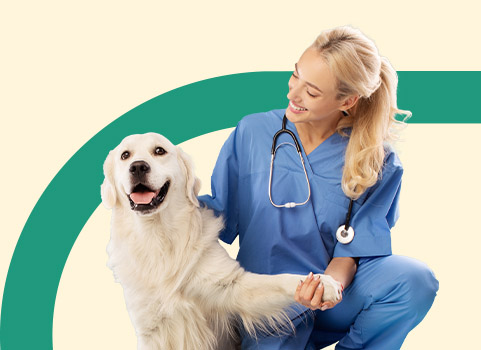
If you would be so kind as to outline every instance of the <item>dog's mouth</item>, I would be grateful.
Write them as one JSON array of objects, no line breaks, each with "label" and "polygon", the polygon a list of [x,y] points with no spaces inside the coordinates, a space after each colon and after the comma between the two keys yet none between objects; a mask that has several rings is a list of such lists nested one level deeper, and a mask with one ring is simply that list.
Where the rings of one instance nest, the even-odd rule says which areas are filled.
[{"label": "dog's mouth", "polygon": [[170,181],[166,181],[166,183],[158,190],[153,190],[145,185],[143,184],[139,184],[134,187],[130,195],[127,195],[129,199],[132,210],[137,211],[142,211],[151,210],[157,208],[164,200],[167,194],[170,185]]}]

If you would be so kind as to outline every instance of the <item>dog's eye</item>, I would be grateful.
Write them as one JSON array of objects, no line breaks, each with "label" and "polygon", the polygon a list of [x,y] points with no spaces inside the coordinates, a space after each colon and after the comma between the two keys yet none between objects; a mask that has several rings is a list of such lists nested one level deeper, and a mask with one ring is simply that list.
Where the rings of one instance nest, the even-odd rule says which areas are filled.
[{"label": "dog's eye", "polygon": [[122,153],[121,158],[123,160],[125,160],[129,158],[130,157],[130,153],[127,151],[126,151]]},{"label": "dog's eye", "polygon": [[158,155],[165,155],[163,154],[168,153],[161,147],[157,147],[155,150],[155,154]]}]

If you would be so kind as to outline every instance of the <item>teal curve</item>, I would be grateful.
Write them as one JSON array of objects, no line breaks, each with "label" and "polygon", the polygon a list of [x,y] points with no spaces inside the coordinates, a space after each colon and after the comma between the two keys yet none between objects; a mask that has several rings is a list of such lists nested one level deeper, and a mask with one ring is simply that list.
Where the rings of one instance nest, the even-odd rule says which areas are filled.
[{"label": "teal curve", "polygon": [[[102,164],[108,153],[127,135],[136,133],[159,132],[176,144],[206,133],[235,126],[243,116],[251,113],[286,107],[287,82],[291,72],[253,72],[230,75],[209,79],[178,88],[149,100],[121,116],[98,133],[76,152],[51,181],[32,211],[21,233],[12,257],[4,289],[0,326],[0,348],[4,350],[23,349],[53,349],[52,331],[55,300],[62,272],[70,252],[81,230],[100,203],[100,185],[103,180]],[[413,116],[408,123],[481,123],[480,109],[470,109],[471,104],[464,101],[476,101],[481,72],[424,72],[400,71],[399,75],[398,104],[400,108],[412,110]],[[73,200],[67,205],[56,205],[63,202],[65,193]]]}]

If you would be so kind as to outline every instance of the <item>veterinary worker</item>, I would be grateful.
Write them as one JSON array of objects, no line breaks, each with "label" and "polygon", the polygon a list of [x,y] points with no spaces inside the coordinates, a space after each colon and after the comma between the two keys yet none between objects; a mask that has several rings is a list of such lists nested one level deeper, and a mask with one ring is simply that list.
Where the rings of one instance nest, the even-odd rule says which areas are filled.
[{"label": "veterinary worker", "polygon": [[[305,275],[310,272],[330,275],[344,286],[342,299],[336,303],[321,301],[323,287],[311,273],[297,288],[295,300],[303,306],[290,314],[297,331],[289,335],[260,335],[256,338],[242,337],[242,349],[319,349],[337,342],[336,349],[399,349],[408,333],[423,319],[433,303],[439,285],[430,269],[423,263],[411,258],[392,255],[390,232],[398,217],[399,197],[403,168],[396,154],[388,143],[396,123],[395,114],[400,113],[396,101],[397,75],[387,60],[380,56],[374,44],[359,31],[350,27],[342,27],[322,32],[296,63],[288,84],[288,108],[245,116],[239,123],[222,148],[212,175],[212,195],[198,197],[204,204],[225,217],[225,227],[219,238],[230,244],[239,235],[239,250],[237,259],[246,270],[262,274],[296,273]],[[273,137],[284,125],[299,142],[301,158],[296,151],[294,138],[286,132],[281,133],[273,145]],[[271,172],[271,149],[276,150]]]}]

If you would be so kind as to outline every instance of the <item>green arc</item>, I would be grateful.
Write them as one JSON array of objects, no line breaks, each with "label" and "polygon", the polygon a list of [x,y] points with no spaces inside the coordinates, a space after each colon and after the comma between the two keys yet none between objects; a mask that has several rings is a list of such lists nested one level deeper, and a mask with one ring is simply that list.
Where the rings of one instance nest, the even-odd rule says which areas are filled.
[{"label": "green arc", "polygon": [[[175,144],[206,133],[234,126],[245,114],[286,107],[287,81],[291,72],[256,72],[224,76],[195,83],[167,92],[144,103],[123,115],[103,129],[78,150],[53,179],[40,198],[30,215],[19,238],[10,265],[4,289],[0,328],[0,344],[2,349],[52,349],[52,327],[56,295],[62,272],[71,249],[83,227],[100,203],[100,185],[103,179],[102,164],[109,150],[113,149],[125,135],[154,131],[163,134]],[[481,72],[399,72],[398,105],[402,108],[412,110],[413,116],[408,123],[481,123],[481,116],[478,110],[470,110],[466,101],[475,101]],[[55,206],[67,191],[74,200],[67,206]]]}]

